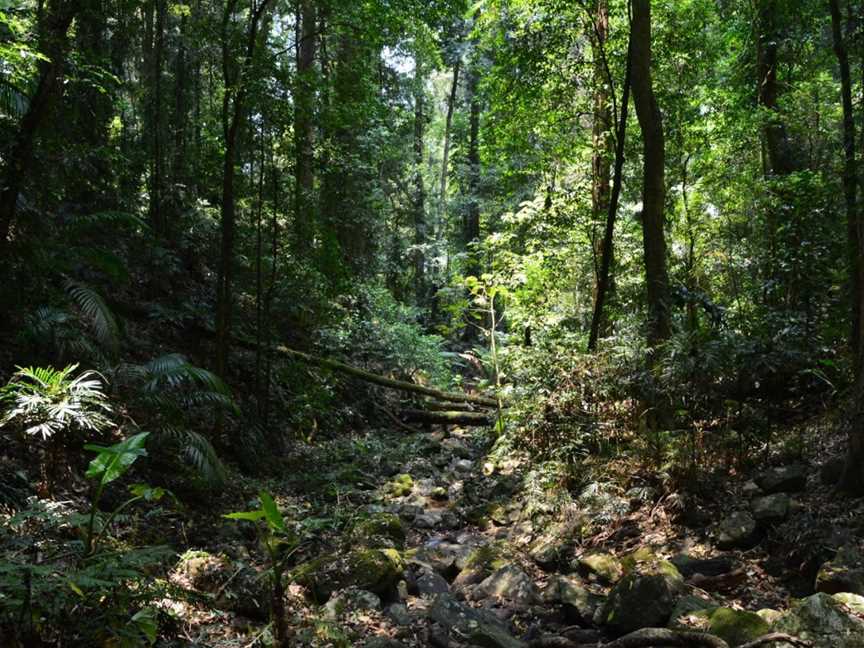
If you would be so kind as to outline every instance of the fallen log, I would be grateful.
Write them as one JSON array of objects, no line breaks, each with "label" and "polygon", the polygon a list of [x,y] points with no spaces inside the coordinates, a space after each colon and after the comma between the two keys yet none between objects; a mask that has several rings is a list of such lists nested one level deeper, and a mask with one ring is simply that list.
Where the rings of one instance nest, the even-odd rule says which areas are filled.
[{"label": "fallen log", "polygon": [[459,403],[473,403],[489,407],[497,407],[498,403],[494,398],[464,393],[447,392],[426,386],[400,381],[369,372],[341,362],[312,355],[282,346],[277,346],[274,350],[281,354],[307,363],[334,370],[377,385],[398,390],[421,394],[434,399]]},{"label": "fallen log", "polygon": [[408,423],[458,425],[479,426],[487,426],[492,425],[494,419],[489,413],[483,412],[445,411],[433,411],[410,409],[400,411],[400,418]]},{"label": "fallen log", "polygon": [[472,412],[476,412],[481,406],[475,403],[460,403],[446,402],[424,401],[419,404],[419,409],[431,411],[451,411]]}]

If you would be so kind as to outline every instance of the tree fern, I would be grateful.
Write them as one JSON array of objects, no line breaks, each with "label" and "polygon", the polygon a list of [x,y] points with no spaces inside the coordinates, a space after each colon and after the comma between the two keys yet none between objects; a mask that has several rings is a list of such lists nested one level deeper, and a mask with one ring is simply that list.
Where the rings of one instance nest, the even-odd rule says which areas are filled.
[{"label": "tree fern", "polygon": [[115,357],[119,353],[120,330],[116,318],[99,293],[84,283],[68,279],[65,286],[67,293],[76,304],[88,320],[96,339]]}]

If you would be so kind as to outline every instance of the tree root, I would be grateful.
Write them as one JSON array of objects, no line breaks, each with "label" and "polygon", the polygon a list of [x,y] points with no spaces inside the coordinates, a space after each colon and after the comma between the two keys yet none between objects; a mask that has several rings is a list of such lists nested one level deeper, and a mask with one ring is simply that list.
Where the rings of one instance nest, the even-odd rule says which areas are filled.
[{"label": "tree root", "polygon": [[[704,648],[730,648],[728,643],[716,636],[707,633],[690,631],[679,631],[660,628],[643,628],[606,644],[602,644],[603,648],[640,648],[663,647]],[[810,648],[810,643],[789,635],[780,633],[772,633],[740,646],[737,648],[756,648],[774,642],[785,642],[800,648]]]}]

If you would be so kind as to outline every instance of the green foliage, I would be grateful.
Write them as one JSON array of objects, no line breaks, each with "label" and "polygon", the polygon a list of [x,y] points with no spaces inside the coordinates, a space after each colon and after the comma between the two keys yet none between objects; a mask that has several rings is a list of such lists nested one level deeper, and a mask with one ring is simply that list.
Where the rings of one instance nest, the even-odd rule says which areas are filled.
[{"label": "green foliage", "polygon": [[51,368],[19,368],[10,381],[0,392],[0,401],[7,410],[0,423],[4,426],[11,424],[21,427],[27,435],[47,440],[61,433],[81,433],[87,431],[103,431],[112,425],[109,416],[112,410],[102,390],[101,375],[88,369],[73,377],[79,365],[74,364],[59,370]]}]

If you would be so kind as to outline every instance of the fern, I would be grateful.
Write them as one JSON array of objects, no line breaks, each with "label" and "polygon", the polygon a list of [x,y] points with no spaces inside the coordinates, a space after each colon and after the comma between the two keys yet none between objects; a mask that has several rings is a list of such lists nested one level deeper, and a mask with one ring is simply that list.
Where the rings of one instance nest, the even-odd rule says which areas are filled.
[{"label": "fern", "polygon": [[104,346],[114,358],[119,353],[120,331],[116,318],[99,293],[84,283],[72,280],[68,280],[65,285],[66,291],[89,321],[92,330],[98,342]]},{"label": "fern", "polygon": [[176,447],[181,457],[207,482],[213,486],[223,486],[227,476],[227,472],[211,443],[200,433],[172,426],[163,426],[156,435],[157,443],[161,442]]},{"label": "fern", "polygon": [[203,404],[217,405],[234,411],[238,410],[228,387],[221,378],[212,372],[191,364],[183,355],[174,353],[157,357],[144,365],[145,381],[143,389],[145,393],[158,397],[163,394],[175,399],[180,403],[187,406]]}]

